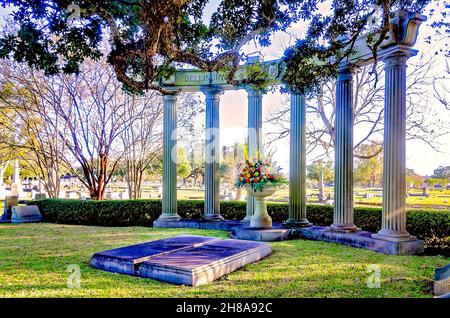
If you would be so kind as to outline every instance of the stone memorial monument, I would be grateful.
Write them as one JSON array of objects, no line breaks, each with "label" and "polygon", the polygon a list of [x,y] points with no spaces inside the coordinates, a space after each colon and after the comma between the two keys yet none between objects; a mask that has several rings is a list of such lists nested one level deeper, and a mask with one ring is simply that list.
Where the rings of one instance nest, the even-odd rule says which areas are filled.
[{"label": "stone memorial monument", "polygon": [[196,286],[208,283],[236,270],[247,264],[255,262],[265,257],[271,253],[271,246],[265,243],[191,235],[184,235],[170,238],[133,245],[96,253],[92,256],[90,263],[94,268],[117,273],[149,278],[180,285]]},{"label": "stone memorial monument", "polygon": [[[427,18],[419,13],[400,10],[392,13],[388,32],[377,50],[377,59],[384,64],[384,143],[382,196],[383,202],[381,230],[376,233],[362,232],[354,223],[353,158],[353,145],[354,123],[353,117],[354,73],[360,68],[377,62],[372,49],[369,45],[370,37],[363,34],[352,44],[353,54],[340,62],[336,82],[336,114],[334,123],[336,127],[334,200],[328,202],[333,205],[333,224],[325,229],[312,227],[307,218],[306,197],[306,95],[302,92],[290,91],[290,128],[291,133],[289,163],[289,207],[288,218],[284,226],[303,232],[302,237],[356,246],[392,254],[419,254],[423,252],[423,242],[406,231],[406,119],[404,115],[407,107],[407,75],[406,70],[409,58],[418,54],[414,47],[418,34],[419,27]],[[162,212],[154,226],[161,227],[173,227],[176,222],[183,226],[188,224],[177,213],[177,167],[176,158],[172,158],[172,151],[177,145],[172,136],[177,127],[177,97],[180,92],[202,92],[205,96],[205,144],[210,146],[205,148],[205,192],[203,218],[210,228],[217,228],[215,224],[223,221],[220,211],[220,157],[215,155],[220,148],[220,139],[212,133],[220,131],[220,96],[224,90],[245,89],[248,95],[248,147],[249,157],[261,150],[263,92],[255,90],[248,86],[233,86],[217,72],[207,72],[196,69],[179,69],[169,78],[163,79],[160,83],[167,92],[163,98],[163,159]],[[236,78],[244,79],[248,65],[258,63],[266,71],[270,80],[275,84],[283,85],[283,73],[286,66],[282,60],[261,61],[255,55],[236,71]],[[251,194],[247,199],[246,215],[243,221],[248,223],[254,214],[254,199]]]},{"label": "stone memorial monument", "polygon": [[11,223],[22,223],[39,222],[43,219],[38,207],[34,205],[30,205],[28,206],[13,206],[12,208]]},{"label": "stone memorial monument", "polygon": [[35,196],[35,200],[39,200],[46,199],[46,194],[44,193],[36,193]]},{"label": "stone memorial monument", "polygon": [[0,222],[2,223],[11,221],[12,207],[18,205],[18,195],[10,195],[5,197],[4,206],[4,211],[2,216],[1,217]]}]

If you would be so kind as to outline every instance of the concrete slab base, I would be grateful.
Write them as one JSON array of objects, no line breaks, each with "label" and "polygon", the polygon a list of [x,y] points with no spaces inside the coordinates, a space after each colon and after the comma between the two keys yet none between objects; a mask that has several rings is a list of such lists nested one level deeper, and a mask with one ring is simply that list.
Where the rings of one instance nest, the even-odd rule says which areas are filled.
[{"label": "concrete slab base", "polygon": [[229,239],[206,243],[198,247],[175,252],[165,255],[154,257],[142,263],[139,268],[139,276],[149,278],[160,280],[176,284],[180,284],[192,286],[196,286],[208,283],[234,271],[247,264],[252,263],[270,254],[271,248],[268,244],[262,243]]},{"label": "concrete slab base", "polygon": [[424,251],[424,246],[423,241],[415,239],[410,241],[396,242],[381,240],[372,237],[373,233],[365,231],[360,231],[352,233],[344,233],[331,231],[330,227],[317,226],[313,226],[308,228],[301,228],[297,229],[299,237],[313,240],[337,243],[370,250],[386,254],[399,255],[409,255],[422,254]]},{"label": "concrete slab base", "polygon": [[257,228],[253,228],[248,226],[244,226],[236,227],[232,228],[231,233],[232,238],[244,240],[259,241],[269,242],[276,241],[282,241],[294,238],[289,234],[291,233],[290,229],[279,225],[274,225],[271,229]]},{"label": "concrete slab base", "polygon": [[421,254],[425,251],[423,241],[415,239],[409,241],[395,242],[374,238],[373,233],[361,230],[349,233],[332,231],[329,227],[320,226],[300,227],[291,227],[278,223],[274,223],[272,229],[257,229],[249,227],[249,224],[241,221],[228,221],[214,222],[202,220],[181,220],[177,221],[154,221],[154,227],[167,228],[191,228],[204,229],[223,230],[230,231],[232,238],[243,240],[271,242],[272,241],[280,241],[298,238],[330,242],[366,249],[382,253],[396,255],[410,255]]},{"label": "concrete slab base", "polygon": [[163,221],[157,220],[153,222],[153,228],[189,228],[200,229],[219,230],[230,231],[234,227],[242,225],[241,221],[226,220],[220,221],[211,221],[200,219],[202,220],[190,220],[183,219],[176,221]]},{"label": "concrete slab base", "polygon": [[108,271],[154,279],[171,283],[195,286],[208,283],[245,265],[256,261],[270,254],[272,248],[265,243],[228,239],[224,240],[220,238],[191,235],[186,235],[124,247],[94,254],[91,259],[91,265],[96,268]]},{"label": "concrete slab base", "polygon": [[444,267],[438,268],[437,268],[435,272],[434,285],[434,294],[438,296],[444,295],[446,294],[450,295],[450,264]]},{"label": "concrete slab base", "polygon": [[90,263],[93,267],[104,270],[114,272],[131,275],[138,275],[139,264],[153,256],[162,255],[170,252],[194,247],[207,242],[217,240],[217,238],[189,235],[185,235],[172,238],[148,242],[105,251],[96,253],[92,257]]}]

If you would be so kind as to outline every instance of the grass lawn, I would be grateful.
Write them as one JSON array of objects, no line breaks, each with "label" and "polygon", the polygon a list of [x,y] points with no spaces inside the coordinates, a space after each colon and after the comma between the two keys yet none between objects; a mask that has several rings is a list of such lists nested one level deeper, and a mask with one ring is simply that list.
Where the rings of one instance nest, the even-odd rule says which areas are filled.
[{"label": "grass lawn", "polygon": [[[431,297],[432,283],[435,268],[446,265],[450,260],[436,256],[390,256],[330,243],[300,240],[272,243],[273,253],[262,261],[249,265],[210,284],[197,287],[178,286],[152,280],[105,272],[91,268],[88,264],[91,255],[95,252],[122,246],[184,234],[196,234],[228,237],[227,232],[215,231],[176,229],[170,230],[138,227],[115,228],[105,227],[63,225],[42,223],[17,225],[0,224],[0,297]],[[370,274],[367,270],[369,264],[375,264],[381,267],[381,288],[368,288],[365,283]],[[69,289],[66,284],[70,273],[66,268],[71,264],[78,264],[81,270],[81,287],[77,289]]]}]

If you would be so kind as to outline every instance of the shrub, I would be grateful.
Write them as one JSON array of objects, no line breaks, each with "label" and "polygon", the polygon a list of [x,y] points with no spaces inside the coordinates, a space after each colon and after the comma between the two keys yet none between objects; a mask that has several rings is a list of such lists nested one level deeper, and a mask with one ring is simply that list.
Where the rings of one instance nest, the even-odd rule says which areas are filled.
[{"label": "shrub", "polygon": [[[152,226],[152,222],[158,218],[161,213],[161,200],[113,200],[91,201],[64,199],[45,199],[30,202],[29,204],[38,206],[45,220],[49,222],[86,225],[113,226]],[[407,214],[407,230],[412,234],[423,240],[428,253],[443,253],[448,255],[450,248],[450,211],[438,210],[409,210]],[[381,208],[355,208],[355,224],[366,231],[377,232],[381,227]],[[309,221],[316,225],[328,226],[333,222],[333,207],[322,205],[308,205],[307,210]],[[189,219],[200,219],[203,213],[204,200],[178,200],[178,212],[181,217]],[[231,220],[240,220],[245,217],[246,203],[239,201],[222,201],[221,206],[221,213],[224,218]],[[282,222],[288,218],[288,203],[268,203],[268,211],[274,222]]]}]

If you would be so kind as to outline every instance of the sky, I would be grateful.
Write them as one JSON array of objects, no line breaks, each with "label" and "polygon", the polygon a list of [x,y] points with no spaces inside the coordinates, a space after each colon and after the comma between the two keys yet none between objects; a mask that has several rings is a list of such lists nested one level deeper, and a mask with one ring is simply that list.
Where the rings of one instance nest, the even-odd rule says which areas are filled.
[{"label": "sky", "polygon": [[[230,146],[237,142],[241,143],[245,142],[247,121],[247,95],[244,90],[226,91],[221,97],[220,112],[221,138],[221,146]],[[441,144],[438,152],[419,141],[407,141],[407,167],[413,169],[421,175],[431,175],[434,169],[441,165],[450,165],[450,136],[446,136],[436,140]],[[253,45],[248,45],[243,49],[247,54],[257,51],[261,53],[266,61],[276,59],[282,56],[285,49],[295,42],[296,37],[300,37],[307,27],[304,23],[298,23],[289,29],[286,33],[280,32],[273,37],[272,46],[265,48],[258,48]],[[418,41],[414,47],[426,56],[434,56],[434,67],[431,73],[438,74],[444,69],[444,57],[433,53],[443,44],[443,40],[433,39],[431,46],[425,42],[425,38],[433,32],[428,22],[421,26]],[[274,160],[287,172],[289,168],[289,140],[285,139],[275,144]],[[282,103],[287,97],[277,92],[266,94],[263,98],[263,121],[267,119],[270,113]],[[430,87],[429,97],[433,114],[430,119],[439,118],[450,121],[450,111],[446,110],[433,99]],[[208,20],[220,1],[216,0],[211,0],[207,6],[204,19]],[[0,8],[0,26],[4,15],[11,13],[9,9]],[[263,127],[263,134],[273,130],[272,126],[264,122]],[[418,57],[413,57],[407,63],[414,63],[418,61]],[[327,4],[323,3],[318,9],[326,11]],[[308,162],[315,158],[315,154],[306,157]],[[439,11],[439,6],[435,8]],[[355,135],[359,134],[355,130]]]}]

